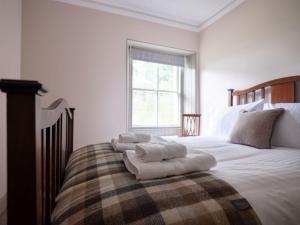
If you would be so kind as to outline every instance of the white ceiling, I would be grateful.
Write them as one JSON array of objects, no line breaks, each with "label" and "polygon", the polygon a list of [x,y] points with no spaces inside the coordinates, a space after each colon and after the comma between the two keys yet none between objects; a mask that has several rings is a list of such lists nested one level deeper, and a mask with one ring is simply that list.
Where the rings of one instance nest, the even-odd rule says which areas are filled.
[{"label": "white ceiling", "polygon": [[245,0],[58,0],[58,1],[97,9],[123,15],[145,20],[194,31],[199,31],[211,24],[244,1]]}]

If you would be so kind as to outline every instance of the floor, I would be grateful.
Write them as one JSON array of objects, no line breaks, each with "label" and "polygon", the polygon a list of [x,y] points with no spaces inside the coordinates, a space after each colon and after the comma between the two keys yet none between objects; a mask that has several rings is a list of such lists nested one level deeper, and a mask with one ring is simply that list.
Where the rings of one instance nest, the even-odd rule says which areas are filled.
[{"label": "floor", "polygon": [[0,215],[0,225],[7,225],[7,221],[6,218],[7,220],[6,215],[6,211],[4,212]]}]

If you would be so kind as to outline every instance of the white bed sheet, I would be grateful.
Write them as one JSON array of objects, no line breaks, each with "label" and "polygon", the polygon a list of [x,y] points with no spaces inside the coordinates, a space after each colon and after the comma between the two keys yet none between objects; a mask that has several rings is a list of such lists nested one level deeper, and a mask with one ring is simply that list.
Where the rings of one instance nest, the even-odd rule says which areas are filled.
[{"label": "white bed sheet", "polygon": [[272,149],[261,150],[246,146],[228,143],[227,140],[213,137],[192,137],[180,138],[170,137],[166,140],[173,140],[186,145],[189,152],[197,152],[197,150],[203,151],[211,154],[217,159],[218,165],[209,172],[226,181],[230,184],[243,196],[247,199],[254,209],[261,221],[263,225],[293,225],[300,224],[300,149],[295,149],[279,147]]}]

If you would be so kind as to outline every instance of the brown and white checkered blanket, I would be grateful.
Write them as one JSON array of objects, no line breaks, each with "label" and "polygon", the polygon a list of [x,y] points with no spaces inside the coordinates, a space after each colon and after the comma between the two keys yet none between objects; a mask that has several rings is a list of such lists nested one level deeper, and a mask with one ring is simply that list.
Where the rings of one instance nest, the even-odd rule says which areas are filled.
[{"label": "brown and white checkered blanket", "polygon": [[112,225],[132,224],[139,225],[185,224],[198,225],[254,225],[261,224],[256,214],[247,201],[230,185],[208,173],[199,172],[160,179],[142,181],[136,180],[134,176],[127,171],[122,160],[122,154],[114,152],[109,142],[101,144],[92,145],[79,149],[72,154],[66,169],[65,182],[60,193],[57,198],[57,204],[52,215],[52,225],[59,225],[65,224],[74,225],[99,225],[103,224]]}]

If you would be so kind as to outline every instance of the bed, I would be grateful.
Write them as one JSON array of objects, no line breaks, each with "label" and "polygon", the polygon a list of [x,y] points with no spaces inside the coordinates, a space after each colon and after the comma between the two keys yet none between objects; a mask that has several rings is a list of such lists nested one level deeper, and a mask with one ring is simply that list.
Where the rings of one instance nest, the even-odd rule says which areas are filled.
[{"label": "bed", "polygon": [[[287,224],[299,224],[300,200],[300,150],[280,147],[270,150],[258,150],[254,148],[230,143],[223,139],[214,137],[195,137],[177,138],[176,141],[187,145],[190,151],[206,151],[216,157],[218,165],[209,172],[195,173],[139,182],[128,173],[122,163],[122,155],[113,151],[109,142],[88,146],[73,152],[73,136],[74,108],[70,108],[65,100],[59,99],[44,110],[39,107],[39,97],[47,92],[38,81],[30,81],[0,80],[0,89],[7,94],[7,149],[8,169],[7,216],[8,224],[21,224],[25,221],[29,224],[160,224],[260,224],[268,225]],[[300,75],[269,81],[241,91],[228,90],[228,105],[243,104],[262,98],[268,98],[273,103],[297,102],[297,82],[300,81]]]},{"label": "bed", "polygon": [[246,198],[254,209],[262,224],[269,225],[276,225],[284,224],[295,225],[300,223],[300,155],[299,149],[280,147],[275,147],[271,150],[269,149],[263,150],[243,145],[231,144],[226,140],[213,137],[197,137],[193,138],[178,138],[177,141],[197,149],[213,154],[216,158],[218,162],[217,166],[209,172],[231,184],[242,196]]}]

